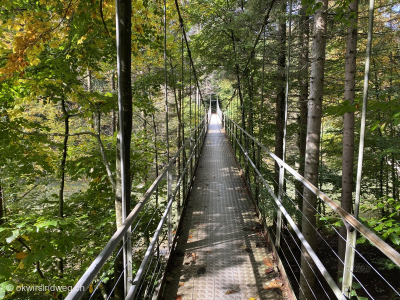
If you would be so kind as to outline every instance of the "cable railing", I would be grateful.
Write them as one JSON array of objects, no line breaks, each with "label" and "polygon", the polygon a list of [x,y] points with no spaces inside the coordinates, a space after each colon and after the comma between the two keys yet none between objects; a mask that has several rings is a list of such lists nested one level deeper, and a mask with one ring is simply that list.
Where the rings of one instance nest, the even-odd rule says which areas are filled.
[{"label": "cable railing", "polygon": [[[250,191],[258,206],[258,210],[267,224],[270,236],[283,264],[293,285],[297,286],[299,295],[303,293],[300,278],[303,272],[300,260],[303,255],[311,256],[311,262],[306,261],[314,274],[316,279],[315,286],[310,282],[305,282],[312,290],[314,299],[347,299],[353,296],[362,297],[358,299],[379,299],[379,290],[387,295],[400,296],[400,291],[393,286],[393,278],[386,277],[373,261],[368,251],[362,246],[353,247],[350,238],[342,237],[336,225],[341,221],[341,225],[346,227],[348,235],[362,237],[375,246],[374,251],[382,254],[395,266],[400,267],[400,254],[350,214],[345,211],[325,194],[269,150],[224,113],[216,112],[221,114],[226,133],[232,145],[232,149],[243,169],[243,177],[247,181]],[[312,223],[302,215],[299,202],[305,200],[303,193],[296,188],[295,182],[301,182],[302,186],[307,188],[317,196],[323,205],[327,207],[325,212],[315,208],[315,214],[318,220],[318,228],[314,227],[318,244],[313,248],[307,241],[300,229],[302,222]],[[337,250],[337,239],[344,239],[347,248],[345,260],[340,260]],[[339,286],[333,276],[337,271],[331,265],[343,264],[343,273]],[[275,174],[275,163],[287,173],[278,181]],[[374,276],[375,287],[369,286],[366,282],[366,277]],[[255,161],[259,151],[263,153],[261,163]],[[331,237],[326,238],[326,233],[321,232],[321,228],[325,228]],[[357,254],[353,259],[349,252],[349,248]]]},{"label": "cable railing", "polygon": [[[114,278],[114,284],[107,289],[112,291],[102,298],[109,299],[121,283],[124,289],[125,299],[150,299],[158,293],[163,277],[169,255],[174,244],[180,222],[182,210],[191,187],[195,169],[198,162],[207,131],[211,116],[211,106],[205,113],[197,127],[192,130],[191,134],[185,141],[182,146],[169,161],[167,166],[152,184],[130,213],[121,227],[116,231],[107,244],[78,281],[65,300],[80,299],[85,295],[89,299],[93,298],[97,291],[101,291],[102,286],[109,283],[110,274],[114,269],[115,263],[121,256],[123,247],[128,240],[132,242],[132,254],[130,258],[124,261],[121,274],[118,278]],[[123,283],[124,275],[129,269],[133,270],[133,278],[128,285]],[[182,156],[181,170],[176,170],[176,161]],[[161,194],[168,195],[167,203],[158,200]],[[124,238],[128,234],[130,235],[130,239]],[[182,175],[174,177],[174,173]]]}]

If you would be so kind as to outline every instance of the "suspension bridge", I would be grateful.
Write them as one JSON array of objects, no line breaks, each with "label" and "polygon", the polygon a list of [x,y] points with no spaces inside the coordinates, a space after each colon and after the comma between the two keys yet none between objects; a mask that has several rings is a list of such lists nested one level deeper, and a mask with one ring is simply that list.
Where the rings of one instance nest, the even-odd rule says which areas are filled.
[{"label": "suspension bridge", "polygon": [[[332,270],[325,266],[330,259],[338,257],[335,250],[329,246],[330,253],[321,256],[309,246],[298,226],[298,220],[290,210],[296,208],[293,203],[294,181],[297,180],[313,192],[347,223],[349,232],[356,231],[376,246],[379,250],[396,264],[400,262],[398,253],[353,217],[344,211],[331,199],[267,149],[220,110],[217,102],[217,114],[211,114],[211,106],[191,135],[172,158],[167,166],[128,216],[123,226],[118,230],[69,294],[66,299],[96,299],[96,292],[100,295],[100,286],[107,276],[106,262],[122,254],[122,248],[118,248],[119,242],[123,240],[125,244],[130,241],[125,235],[137,235],[144,237],[144,232],[136,232],[136,228],[154,200],[154,194],[164,178],[169,178],[170,199],[149,243],[136,242],[125,261],[123,279],[127,299],[294,299],[302,292],[299,283],[301,274],[300,267],[301,247],[309,253],[314,264],[313,269],[317,280],[313,299],[349,299],[356,281],[369,299],[388,299],[376,296],[376,286],[384,290],[384,295],[399,294],[392,278],[385,278],[359,249],[351,248],[356,254],[344,261],[344,280],[340,289],[333,278]],[[279,198],[279,182],[275,182],[277,188],[275,193],[272,179],[268,179],[268,174],[258,169],[245,145],[245,138],[255,143],[257,149],[265,154],[263,164],[273,165],[276,161],[287,173],[284,179],[287,183],[283,198]],[[183,151],[187,153],[179,178],[172,179],[173,168],[177,158]],[[250,165],[257,176],[250,183],[243,167],[237,163]],[[377,277],[375,288],[363,284],[364,275]],[[269,194],[269,199],[256,202],[254,195],[257,186],[258,192]],[[176,202],[177,191],[185,186],[182,203]],[[137,266],[134,272],[127,276],[128,264]],[[133,255],[142,254],[141,262],[133,261]],[[319,233],[323,244],[330,242]],[[270,206],[269,210],[263,209],[265,205]],[[267,222],[272,219],[273,226]],[[270,215],[261,212],[269,211]],[[152,219],[147,224],[147,229]]]},{"label": "suspension bridge", "polygon": [[[66,299],[109,299],[113,294],[103,295],[101,286],[107,283],[110,271],[118,258],[123,256],[122,273],[112,286],[111,291],[123,283],[125,299],[295,299],[351,299],[399,299],[400,291],[396,279],[385,274],[372,263],[367,251],[355,245],[356,237],[362,237],[373,245],[377,254],[388,259],[395,265],[400,266],[400,254],[366,227],[354,216],[344,210],[327,195],[307,180],[283,160],[273,153],[255,137],[236,123],[226,107],[222,112],[218,100],[213,114],[211,100],[207,102],[196,95],[196,103],[204,105],[204,115],[199,104],[196,113],[196,125],[190,128],[190,136],[183,141],[182,146],[170,159],[168,164],[126,218],[122,226],[118,229],[98,256],[84,273]],[[336,240],[343,239],[346,244],[346,253],[344,261],[339,258],[332,236],[328,237],[314,227],[319,242],[315,248],[311,246],[302,232],[300,223],[309,221],[304,219],[295,199],[299,195],[303,197],[302,189],[307,189],[326,205],[328,211],[323,213],[315,209],[315,215],[332,233]],[[182,45],[186,44],[190,63],[198,93],[200,88],[178,4],[175,0],[182,31]],[[154,210],[152,204],[157,199],[159,190],[166,186],[167,204]],[[348,230],[345,237],[339,234],[338,230],[329,220],[333,215],[341,220]],[[343,265],[343,275],[338,285],[336,269],[332,267],[332,260]],[[311,278],[304,275],[301,266],[304,259],[314,274]],[[168,87],[165,82],[165,95],[167,108]],[[306,296],[305,289],[311,289],[311,296]],[[278,165],[279,180],[274,177]],[[175,168],[180,157],[179,169]],[[255,41],[256,46],[262,31]],[[155,213],[162,213],[158,219]]]}]

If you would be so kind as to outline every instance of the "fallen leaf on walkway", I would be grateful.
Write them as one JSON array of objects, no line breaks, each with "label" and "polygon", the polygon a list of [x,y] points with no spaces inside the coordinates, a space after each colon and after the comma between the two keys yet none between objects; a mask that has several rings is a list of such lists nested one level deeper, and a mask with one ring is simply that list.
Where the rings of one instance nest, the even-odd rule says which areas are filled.
[{"label": "fallen leaf on walkway", "polygon": [[183,282],[179,282],[179,286],[184,286],[184,283]]},{"label": "fallen leaf on walkway", "polygon": [[192,260],[195,261],[197,257],[196,254],[197,253],[192,253],[191,256],[192,256]]},{"label": "fallen leaf on walkway", "polygon": [[233,294],[238,292],[235,290],[228,290],[225,294],[226,295],[228,295]]},{"label": "fallen leaf on walkway", "polygon": [[272,290],[279,295],[282,295],[282,289],[281,289],[275,288],[277,289]]},{"label": "fallen leaf on walkway", "polygon": [[282,288],[283,284],[281,280],[280,279],[276,279],[271,281],[263,288],[268,289],[273,289],[278,288],[278,289]]},{"label": "fallen leaf on walkway", "polygon": [[265,274],[269,274],[273,272],[274,272],[274,268],[270,267],[272,268],[265,269]]},{"label": "fallen leaf on walkway", "polygon": [[180,295],[176,295],[176,296],[175,300],[182,300],[182,297]]},{"label": "fallen leaf on walkway", "polygon": [[262,229],[263,226],[261,225],[263,224],[257,223],[255,225],[256,230],[257,229]]},{"label": "fallen leaf on walkway", "polygon": [[201,267],[197,270],[197,274],[199,275],[207,273],[206,272],[206,268],[203,266]]},{"label": "fallen leaf on walkway", "polygon": [[194,236],[190,235],[188,237],[189,239],[193,237]]},{"label": "fallen leaf on walkway", "polygon": [[256,248],[263,248],[264,246],[262,243],[258,242],[256,244]]},{"label": "fallen leaf on walkway", "polygon": [[177,231],[172,231],[173,234],[177,233],[175,232]]},{"label": "fallen leaf on walkway", "polygon": [[256,298],[249,298],[249,300],[256,300]]},{"label": "fallen leaf on walkway", "polygon": [[269,258],[265,258],[263,261],[264,264],[268,267],[273,267],[273,265],[270,259]]}]

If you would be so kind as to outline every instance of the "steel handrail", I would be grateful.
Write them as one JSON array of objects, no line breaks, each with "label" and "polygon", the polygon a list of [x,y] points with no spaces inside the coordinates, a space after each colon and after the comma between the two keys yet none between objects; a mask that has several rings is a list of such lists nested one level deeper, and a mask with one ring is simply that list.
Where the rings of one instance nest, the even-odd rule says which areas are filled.
[{"label": "steel handrail", "polygon": [[359,221],[332,200],[325,194],[316,187],[310,182],[292,168],[273,153],[268,150],[268,149],[225,114],[224,113],[224,117],[230,121],[238,128],[258,145],[262,149],[270,155],[280,166],[284,168],[290,173],[299,181],[322,200],[332,208],[332,210],[339,214],[345,224],[349,224],[355,229],[362,234],[384,254],[393,262],[400,267],[400,253],[395,250],[391,246],[381,239],[369,229]]},{"label": "steel handrail", "polygon": [[[148,189],[141,199],[129,214],[121,227],[117,229],[106,245],[81,277],[64,300],[77,300],[82,297],[106,262],[110,257],[133,223],[138,215],[142,210],[163,178],[171,168],[180,154],[186,147],[201,126],[203,126],[202,134],[208,125],[205,117],[196,127],[179,150],[175,154],[170,160],[169,163]],[[200,133],[196,140],[199,141],[202,136]]]},{"label": "steel handrail", "polygon": [[280,210],[286,219],[292,227],[304,247],[327,282],[330,287],[335,294],[337,298],[342,300],[346,300],[346,297],[342,293],[335,281],[330,275],[325,267],[315,252],[309,244],[297,226],[294,221],[274,193],[272,189],[266,181],[248,154],[235,136],[230,128],[228,128],[234,138],[247,159],[250,163],[253,168],[274,200]]},{"label": "steel handrail", "polygon": [[[175,189],[170,198],[165,211],[159,223],[151,241],[146,251],[145,255],[133,281],[132,286],[129,291],[125,299],[128,300],[134,299],[134,297],[137,291],[137,288],[141,282],[146,268],[150,258],[150,256],[154,249],[159,236],[161,232],[162,227],[172,206],[172,204],[175,199],[177,193],[186,173],[187,173],[190,162],[193,157],[195,153],[194,149],[195,150],[199,143],[199,138],[195,144],[191,153],[190,157],[189,157],[180,177],[176,185]],[[201,130],[200,137],[204,133],[205,127]]]}]

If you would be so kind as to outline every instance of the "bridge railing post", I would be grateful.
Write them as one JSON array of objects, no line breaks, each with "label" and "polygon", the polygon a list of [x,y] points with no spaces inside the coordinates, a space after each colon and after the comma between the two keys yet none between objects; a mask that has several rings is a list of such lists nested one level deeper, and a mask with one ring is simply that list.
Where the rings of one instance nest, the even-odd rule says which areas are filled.
[{"label": "bridge railing post", "polygon": [[[172,219],[172,208],[171,208],[168,213],[168,250],[171,250],[172,242],[172,224],[173,220]],[[172,173],[170,168],[167,173],[167,203],[170,199],[172,194]]]},{"label": "bridge railing post", "polygon": [[[183,162],[181,166],[181,173],[183,173],[183,189],[182,194],[183,192],[182,199],[182,204],[180,208],[184,206],[184,203],[186,199],[187,185],[187,169],[185,172],[185,168],[187,161],[186,148],[184,148],[182,154],[183,152],[182,162],[183,160]],[[179,216],[181,211],[181,209],[179,212]]]},{"label": "bridge railing post", "polygon": [[[237,147],[236,143],[234,143],[234,147],[235,157],[237,157],[236,152],[237,154]],[[236,126],[234,127],[235,133],[234,135],[237,139],[238,137],[237,130],[238,130]],[[233,126],[233,122],[231,122],[232,124],[232,128]],[[233,136],[233,133],[232,134]],[[240,162],[240,159],[239,160]]]},{"label": "bridge railing post", "polygon": [[[280,248],[281,233],[282,225],[282,212],[281,210],[277,210],[276,227],[276,233],[275,246],[278,251]],[[278,193],[278,197],[277,197],[279,202],[282,203],[283,196],[284,190],[284,177],[285,171],[284,167],[281,164],[279,167],[279,183],[278,181],[279,186]]]},{"label": "bridge railing post", "polygon": [[234,148],[234,153],[236,158],[236,146],[234,142],[233,135],[234,137],[233,133],[232,128],[233,130],[233,126],[232,122],[228,121],[229,122],[227,127],[229,128],[230,137],[231,141],[231,145],[232,144]]},{"label": "bridge railing post", "polygon": [[[255,192],[255,199],[257,206],[259,206],[260,190],[260,182],[259,178],[256,174],[254,175],[255,179],[255,185],[256,183]],[[261,149],[257,144],[257,168],[261,173]]]},{"label": "bridge railing post", "polygon": [[[242,165],[242,156],[243,156],[240,150],[239,151],[239,164]],[[242,136],[243,137],[242,131],[240,131],[239,138],[240,144],[243,144]]]},{"label": "bridge railing post", "polygon": [[[190,170],[189,175],[190,173],[189,182],[189,189],[190,191],[190,186],[192,181],[193,175],[193,164],[194,154],[193,157],[191,154],[190,158]],[[193,146],[194,144],[192,139],[190,139],[190,155],[191,153],[192,155],[194,148],[193,150]]]},{"label": "bridge railing post", "polygon": [[346,297],[350,298],[351,294],[353,278],[354,263],[355,257],[355,251],[354,246],[356,243],[357,235],[357,231],[349,224],[345,223],[347,231],[345,258],[343,272],[342,288],[342,292]]}]

